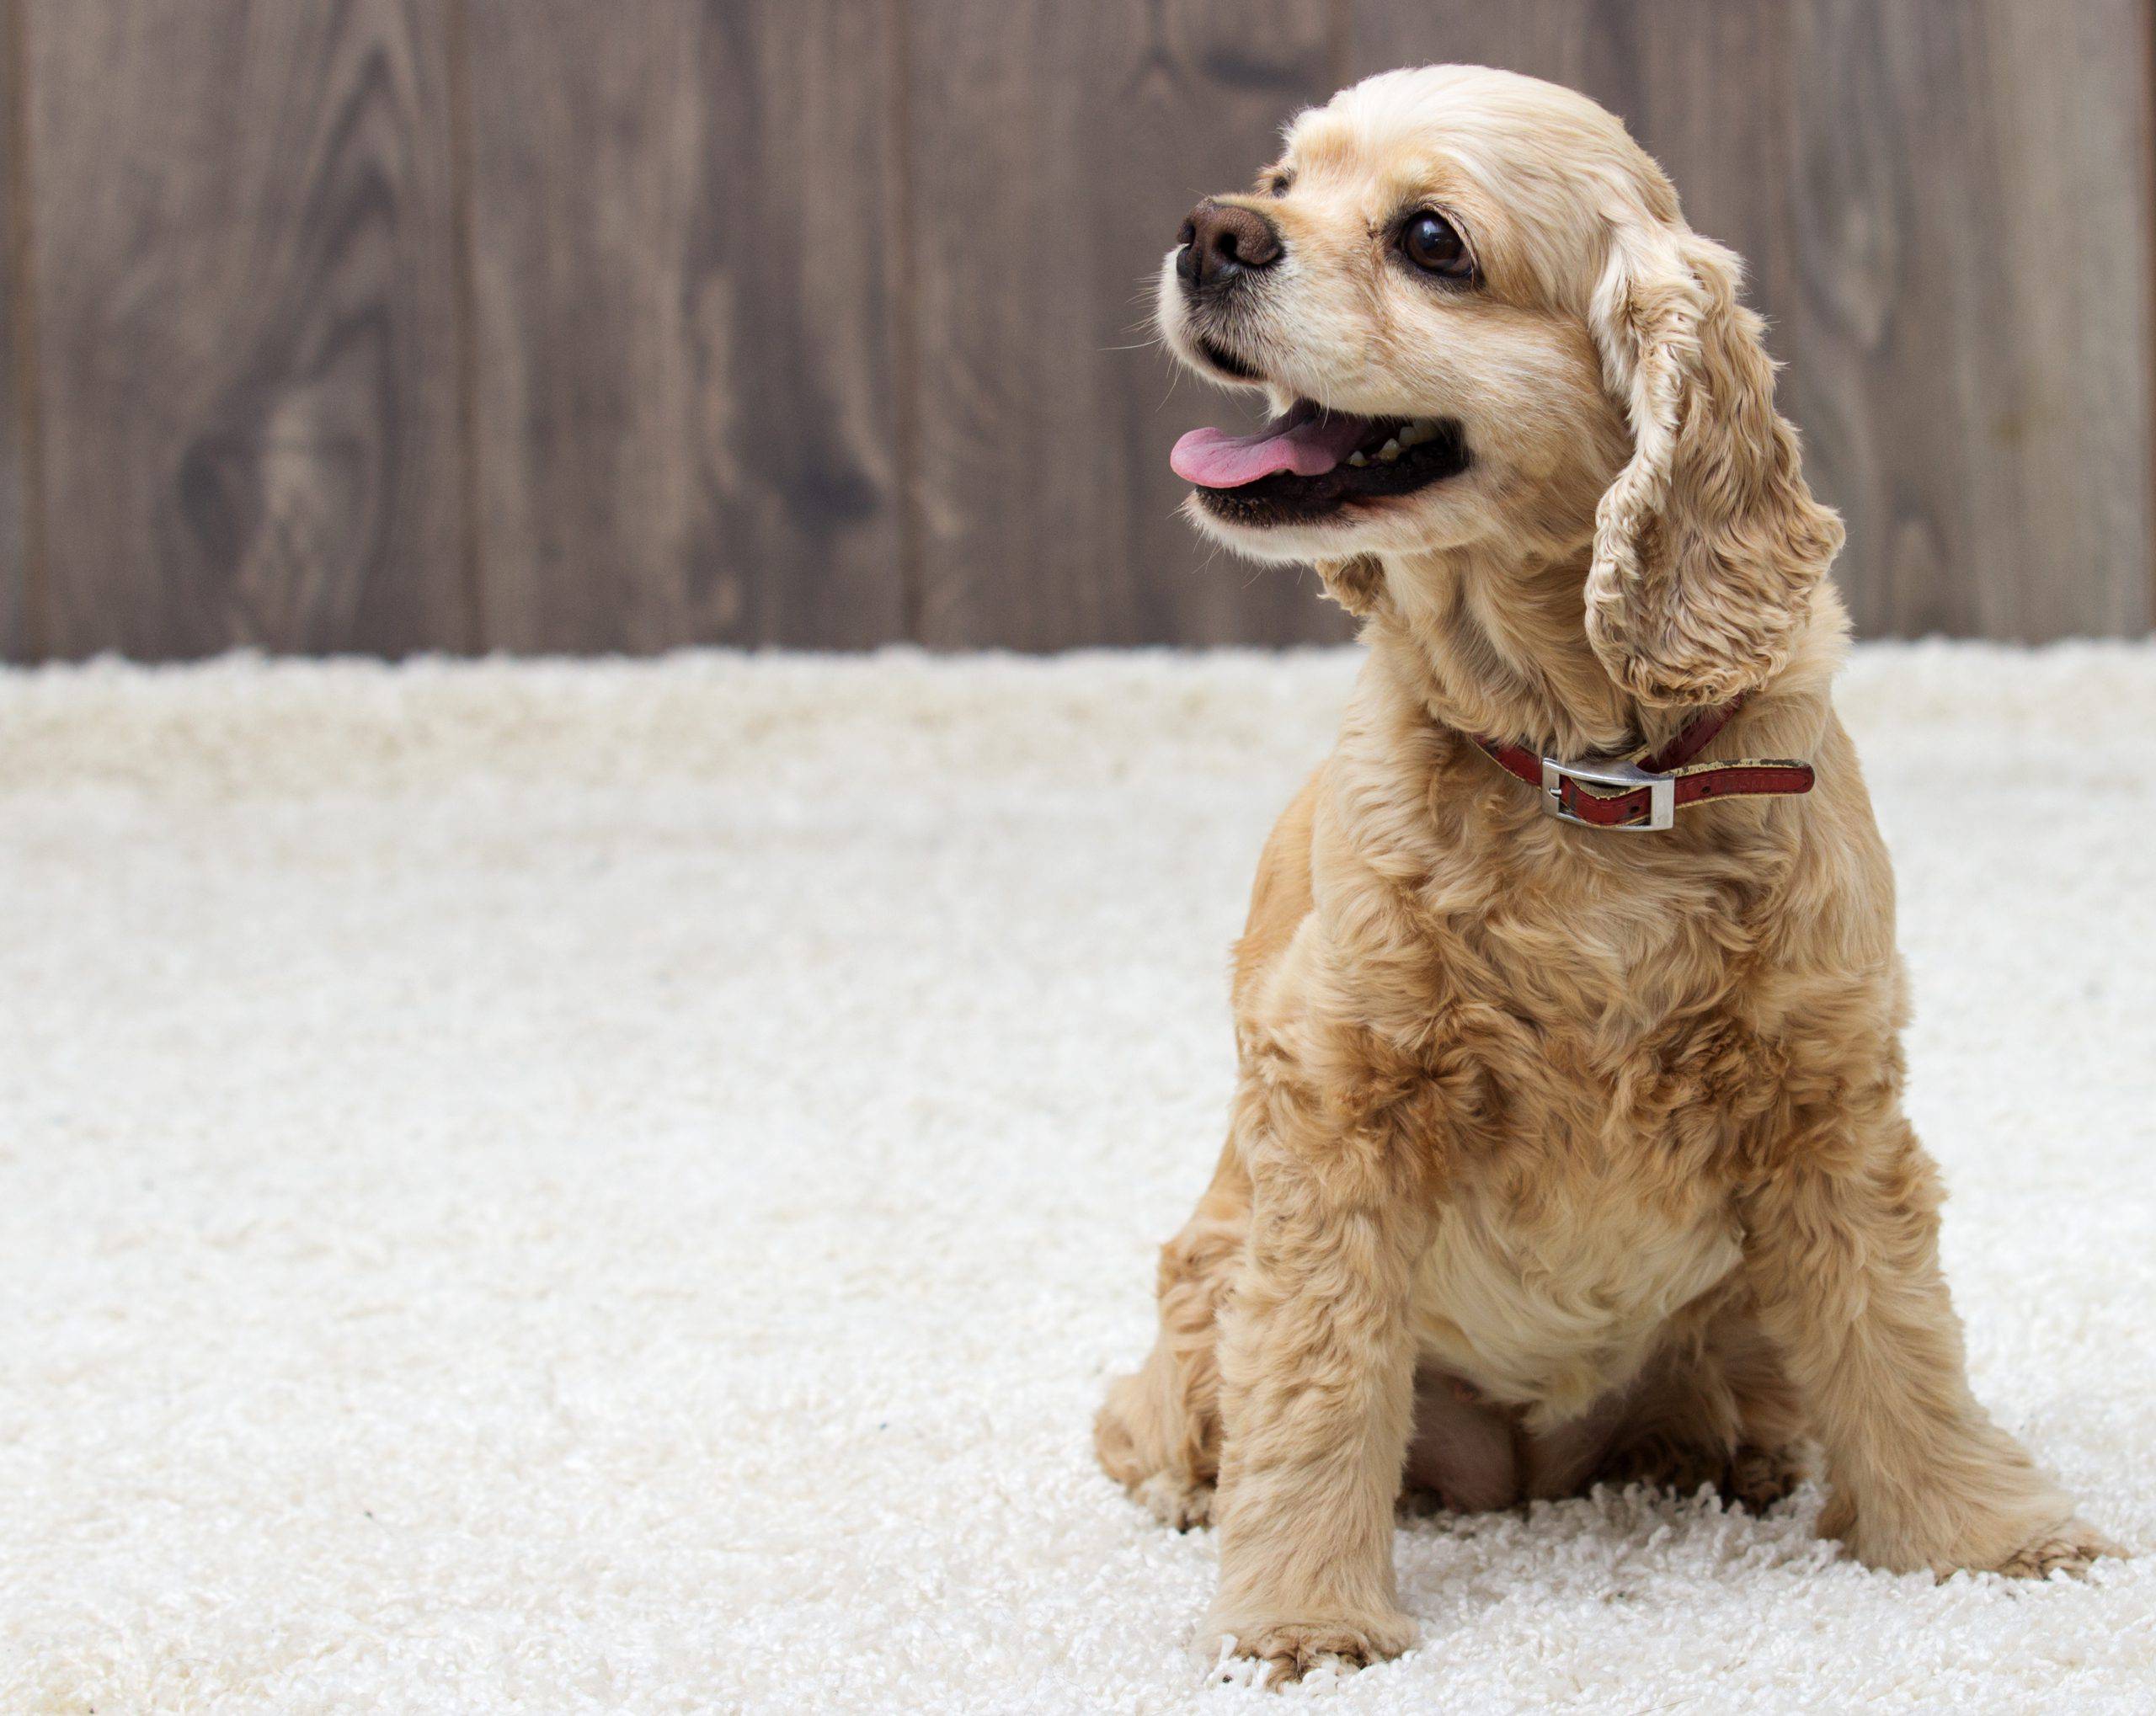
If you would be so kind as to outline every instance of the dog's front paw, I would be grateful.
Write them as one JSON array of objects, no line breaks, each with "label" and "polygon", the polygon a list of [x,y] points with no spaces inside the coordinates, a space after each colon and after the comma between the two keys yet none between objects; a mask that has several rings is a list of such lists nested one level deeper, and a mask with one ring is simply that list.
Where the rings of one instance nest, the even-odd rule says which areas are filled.
[{"label": "dog's front paw", "polygon": [[2096,1558],[2125,1555],[2121,1547],[2076,1516],[2048,1508],[1982,1512],[1963,1517],[1951,1542],[1926,1541],[1922,1532],[1889,1532],[1845,1497],[1838,1496],[1821,1515],[1821,1535],[1838,1537],[1867,1565],[1895,1572],[1929,1570],[1942,1580],[1957,1571],[1993,1572],[2016,1578],[2042,1579],[2057,1571],[2081,1575]]},{"label": "dog's front paw", "polygon": [[1181,1532],[1210,1523],[1215,1490],[1214,1484],[1172,1472],[1159,1472],[1139,1483],[1133,1494],[1164,1524]]},{"label": "dog's front paw", "polygon": [[1991,1569],[2015,1578],[2042,1579],[2058,1570],[2077,1576],[2086,1574],[2092,1561],[2101,1557],[2124,1557],[2124,1548],[2077,1516],[2057,1527],[2041,1532],[2012,1552]]},{"label": "dog's front paw", "polygon": [[1293,1683],[1328,1659],[1354,1669],[1398,1655],[1415,1644],[1419,1632],[1414,1619],[1396,1611],[1349,1617],[1302,1621],[1254,1621],[1243,1623],[1216,1617],[1209,1630],[1225,1645],[1229,1657],[1254,1660],[1266,1671],[1262,1683],[1271,1688]]}]

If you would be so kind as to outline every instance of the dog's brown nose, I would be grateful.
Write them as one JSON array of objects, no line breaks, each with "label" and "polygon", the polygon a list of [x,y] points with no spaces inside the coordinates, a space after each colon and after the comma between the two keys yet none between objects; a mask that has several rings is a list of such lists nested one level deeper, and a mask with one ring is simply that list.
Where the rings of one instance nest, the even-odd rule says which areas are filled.
[{"label": "dog's brown nose", "polygon": [[1177,269],[1187,289],[1204,290],[1223,286],[1241,275],[1265,269],[1278,260],[1284,250],[1278,231],[1264,216],[1249,208],[1208,198],[1197,204],[1180,230]]}]

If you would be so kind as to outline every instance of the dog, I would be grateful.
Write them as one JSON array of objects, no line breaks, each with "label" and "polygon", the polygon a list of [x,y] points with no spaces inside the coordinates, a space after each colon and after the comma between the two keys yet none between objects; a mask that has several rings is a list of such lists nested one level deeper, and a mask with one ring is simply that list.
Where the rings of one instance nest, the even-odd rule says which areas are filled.
[{"label": "dog", "polygon": [[1808,490],[1736,255],[1689,227],[1669,180],[1614,116],[1573,91],[1484,67],[1437,67],[1377,75],[1299,117],[1253,191],[1199,202],[1160,274],[1157,322],[1175,357],[1207,380],[1265,395],[1275,415],[1252,435],[1196,430],[1171,456],[1200,530],[1257,560],[1315,562],[1327,592],[1360,619],[1365,656],[1334,748],[1265,844],[1233,970],[1238,1077],[1226,1144],[1194,1215],[1161,1255],[1158,1341],[1140,1372],[1116,1380],[1095,1426],[1103,1467],[1171,1526],[1216,1525],[1219,1584],[1203,1636],[1291,1680],[1327,1657],[1358,1666],[1410,1647],[1390,1553],[1403,1482],[1472,1510],[1638,1479],[1770,1504],[1821,1458],[1830,1496],[1820,1527],[1873,1568],[2041,1575],[2117,1552],[1973,1398],[1937,1244],[1941,1180],[1902,1112],[1905,982],[1895,944],[1893,879],[1854,752],[1828,699],[1849,628],[1828,573],[1844,531]]}]

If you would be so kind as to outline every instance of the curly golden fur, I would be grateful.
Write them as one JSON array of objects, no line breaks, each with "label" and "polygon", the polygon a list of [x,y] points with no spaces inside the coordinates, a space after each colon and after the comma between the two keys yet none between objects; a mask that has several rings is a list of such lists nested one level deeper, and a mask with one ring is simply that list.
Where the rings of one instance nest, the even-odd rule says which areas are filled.
[{"label": "curly golden fur", "polygon": [[[1203,529],[1261,558],[1315,560],[1333,595],[1363,618],[1367,657],[1332,754],[1284,813],[1263,851],[1233,981],[1240,1078],[1225,1149],[1197,1211],[1161,1259],[1159,1343],[1141,1372],[1115,1383],[1096,1428],[1102,1464],[1171,1525],[1219,1527],[1219,1586],[1205,1633],[1292,1676],[1326,1655],[1362,1662],[1406,1649],[1416,1629],[1396,1601],[1390,1535],[1404,1479],[1466,1508],[1567,1494],[1600,1479],[1716,1483],[1747,1502],[1772,1501],[1819,1452],[1832,1497],[1822,1526],[1874,1567],[2044,1574],[2111,1548],[1972,1396],[1937,1246],[1940,1178],[1902,1113],[1903,979],[1893,940],[1893,881],[1855,758],[1828,695],[1848,628],[1828,573],[1842,530],[1809,493],[1734,255],[1687,227],[1668,181],[1611,115],[1572,92],[1498,72],[1453,66],[1376,77],[1299,118],[1254,196],[1286,252],[1226,320],[1198,323],[1168,269],[1160,314],[1171,347],[1215,381],[1198,335],[1229,346],[1278,406],[1455,418],[1472,456],[1458,476],[1310,524],[1233,523],[1192,503]],[[1707,755],[1808,758],[1819,775],[1811,796],[1702,805],[1670,831],[1632,836],[1561,824],[1462,735],[1495,734],[1566,758],[1662,743],[1700,711],[1743,693],[1748,701]],[[1385,249],[1401,207],[1442,208],[1475,250],[1472,290],[1435,290]]]}]

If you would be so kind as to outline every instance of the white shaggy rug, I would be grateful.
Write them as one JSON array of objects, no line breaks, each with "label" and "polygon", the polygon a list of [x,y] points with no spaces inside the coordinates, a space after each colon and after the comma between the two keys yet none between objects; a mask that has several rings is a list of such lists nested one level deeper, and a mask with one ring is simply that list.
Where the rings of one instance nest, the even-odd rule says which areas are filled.
[{"label": "white shaggy rug", "polygon": [[[654,664],[97,666],[0,676],[0,1712],[1106,1713],[1273,1708],[1187,1654],[1214,1567],[1211,1537],[1163,1532],[1093,1468],[1087,1427],[1105,1376],[1148,1346],[1152,1248],[1178,1223],[1214,1155],[1231,1074],[1224,959],[1267,819],[1324,748],[1352,659],[1333,654],[950,660],[685,658]],[[1813,1541],[1814,1491],[1760,1521],[1640,1491],[1400,1530],[1403,1594],[1425,1640],[1401,1661],[1286,1693],[1345,1712],[2149,1711],[2156,1703],[2156,649],[2094,646],[2031,654],[1939,646],[1862,652],[1842,690],[1898,861],[1915,991],[1913,1106],[1954,1187],[1946,1243],[1981,1393],[2143,1559],[2041,1586],[1873,1575]]]}]

